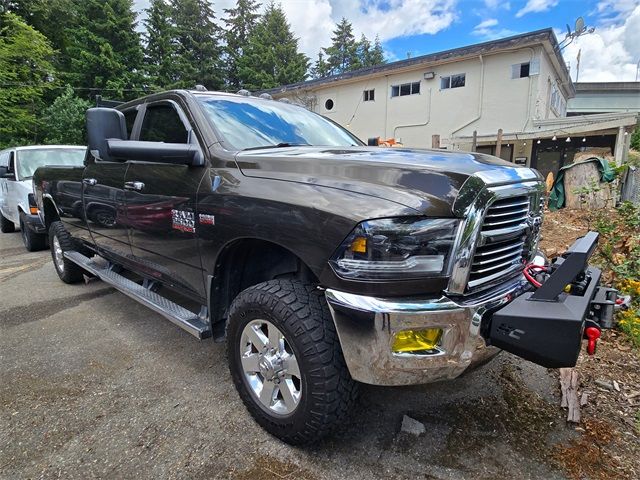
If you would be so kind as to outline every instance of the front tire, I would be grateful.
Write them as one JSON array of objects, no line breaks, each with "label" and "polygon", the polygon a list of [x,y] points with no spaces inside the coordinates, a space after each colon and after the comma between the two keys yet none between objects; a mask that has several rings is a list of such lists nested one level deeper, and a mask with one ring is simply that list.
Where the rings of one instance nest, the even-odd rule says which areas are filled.
[{"label": "front tire", "polygon": [[10,220],[5,217],[0,213],[0,231],[3,233],[13,233],[15,230],[15,224]]},{"label": "front tire", "polygon": [[357,397],[357,385],[351,378],[346,366],[334,325],[323,294],[313,286],[290,280],[273,280],[253,286],[240,293],[232,303],[227,328],[227,356],[232,377],[240,396],[253,418],[268,432],[290,444],[307,444],[318,440],[333,430],[345,417]]},{"label": "front tire", "polygon": [[49,228],[49,235],[52,259],[56,270],[60,279],[65,283],[72,284],[83,281],[84,270],[76,264],[64,256],[64,252],[75,250],[71,235],[67,231],[61,221],[54,221]]},{"label": "front tire", "polygon": [[47,238],[45,235],[34,232],[27,226],[24,220],[24,215],[22,212],[20,215],[20,226],[22,239],[26,249],[31,252],[45,249],[47,246]]}]

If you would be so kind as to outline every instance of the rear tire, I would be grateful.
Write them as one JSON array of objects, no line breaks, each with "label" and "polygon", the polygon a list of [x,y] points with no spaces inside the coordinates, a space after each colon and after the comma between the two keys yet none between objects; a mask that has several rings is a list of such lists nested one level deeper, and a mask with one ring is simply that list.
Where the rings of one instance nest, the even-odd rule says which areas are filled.
[{"label": "rear tire", "polygon": [[357,385],[348,372],[334,325],[323,293],[313,286],[290,280],[273,280],[250,287],[239,294],[231,305],[227,330],[227,358],[234,383],[242,400],[252,416],[266,431],[288,443],[296,445],[315,442],[332,431],[345,417],[357,397]]},{"label": "rear tire", "polygon": [[26,224],[24,220],[24,215],[22,212],[20,215],[20,226],[22,239],[25,246],[27,250],[31,252],[45,249],[47,246],[47,239],[46,235],[37,233],[32,231]]},{"label": "rear tire", "polygon": [[3,233],[11,233],[15,231],[15,224],[10,220],[6,218],[0,213],[0,231]]},{"label": "rear tire", "polygon": [[67,232],[61,221],[56,221],[51,224],[49,231],[49,235],[52,259],[56,270],[60,279],[64,282],[70,284],[77,283],[83,281],[84,270],[76,264],[64,257],[64,252],[75,250],[71,235]]}]

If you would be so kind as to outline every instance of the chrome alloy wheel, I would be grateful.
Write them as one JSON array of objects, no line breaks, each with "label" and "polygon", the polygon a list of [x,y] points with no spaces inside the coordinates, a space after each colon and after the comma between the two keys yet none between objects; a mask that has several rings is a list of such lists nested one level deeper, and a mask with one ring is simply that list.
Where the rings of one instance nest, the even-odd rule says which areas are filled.
[{"label": "chrome alloy wheel", "polygon": [[63,251],[60,245],[57,235],[54,235],[53,238],[53,248],[52,248],[54,260],[60,272],[64,272],[64,258]]},{"label": "chrome alloy wheel", "polygon": [[302,384],[298,362],[289,343],[279,329],[269,321],[261,319],[257,319],[248,323],[243,329],[240,342],[240,357],[246,381],[252,393],[262,406],[270,412],[280,415],[288,415],[294,412],[300,402],[302,393]]}]

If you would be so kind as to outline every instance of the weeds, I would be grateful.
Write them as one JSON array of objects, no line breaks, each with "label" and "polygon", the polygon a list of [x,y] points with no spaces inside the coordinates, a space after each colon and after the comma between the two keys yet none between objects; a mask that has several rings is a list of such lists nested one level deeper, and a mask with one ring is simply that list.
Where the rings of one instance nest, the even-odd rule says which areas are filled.
[{"label": "weeds", "polygon": [[612,212],[608,211],[597,216],[594,223],[595,228],[600,234],[599,249],[598,253],[608,281],[609,281],[624,294],[632,297],[632,303],[630,308],[619,315],[619,325],[622,330],[629,335],[634,344],[640,348],[640,207],[636,206],[629,202],[624,202]]}]

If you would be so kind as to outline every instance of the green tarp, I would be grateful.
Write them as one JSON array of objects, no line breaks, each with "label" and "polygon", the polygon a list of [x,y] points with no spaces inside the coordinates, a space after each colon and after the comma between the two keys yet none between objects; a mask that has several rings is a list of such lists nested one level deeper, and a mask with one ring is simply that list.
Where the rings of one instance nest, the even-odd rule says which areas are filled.
[{"label": "green tarp", "polygon": [[565,171],[577,165],[578,165],[590,162],[597,162],[600,173],[600,182],[609,182],[613,181],[615,177],[615,173],[608,162],[603,158],[594,156],[579,162],[564,166],[560,169],[554,182],[549,198],[548,205],[550,210],[556,210],[565,207],[565,198],[564,177]]}]

